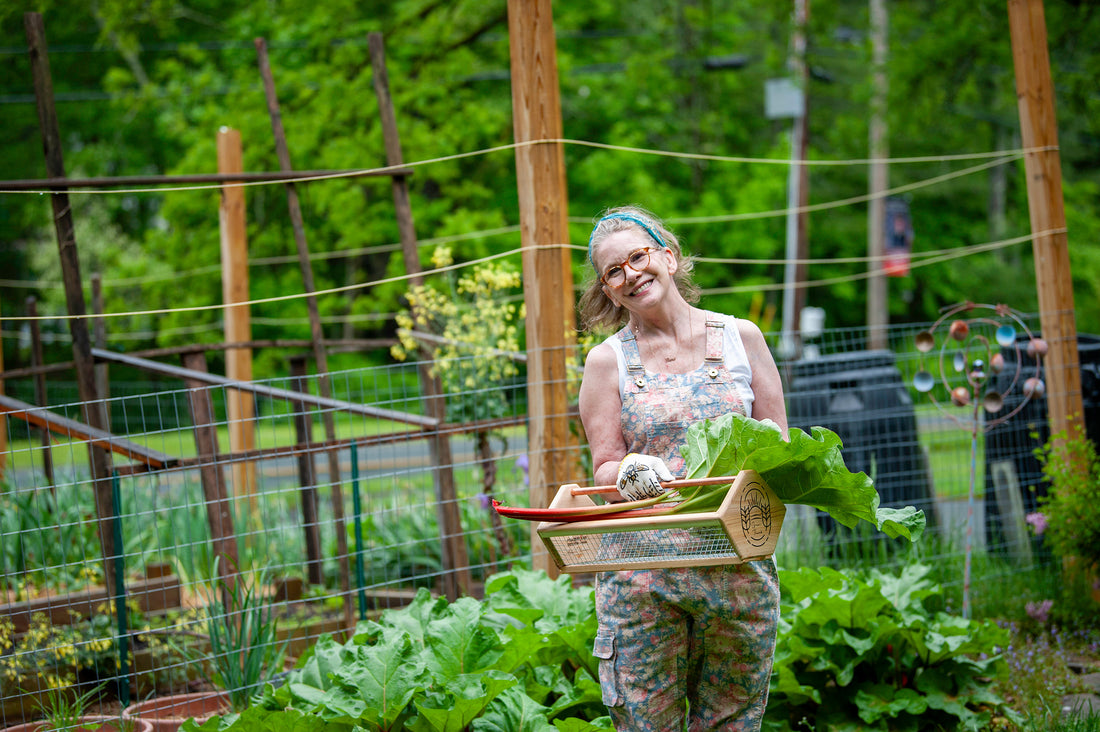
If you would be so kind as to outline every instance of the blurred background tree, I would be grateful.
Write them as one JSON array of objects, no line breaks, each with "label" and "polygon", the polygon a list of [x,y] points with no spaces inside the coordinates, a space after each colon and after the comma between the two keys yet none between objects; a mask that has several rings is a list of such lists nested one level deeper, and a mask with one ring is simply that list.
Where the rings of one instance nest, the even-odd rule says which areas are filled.
[{"label": "blurred background tree", "polygon": [[[417,166],[410,182],[417,233],[426,249],[448,242],[458,262],[516,249],[520,243],[512,150],[449,157],[504,146],[513,141],[506,0],[315,2],[299,0],[97,0],[91,3],[39,0],[29,8],[0,8],[4,71],[0,73],[0,149],[9,179],[45,177],[21,13],[32,8],[44,14],[67,171],[70,176],[203,173],[216,170],[215,134],[224,124],[241,130],[246,171],[279,169],[252,40],[266,38],[292,161],[297,169],[364,169],[385,165],[366,38],[372,30],[384,33],[390,82],[406,162],[450,159]],[[785,210],[789,122],[764,116],[764,82],[787,75],[791,6],[769,0],[658,2],[654,0],[554,0],[565,137],[602,145],[566,145],[572,244],[584,245],[592,218],[609,205],[637,203],[670,220],[690,252],[740,263],[702,263],[697,271],[706,307],[746,315],[763,290],[767,304],[780,305],[785,233]],[[1003,0],[891,3],[888,120],[890,157],[939,157],[1017,148],[1020,142],[1007,14]],[[84,277],[101,272],[108,312],[218,304],[221,298],[217,189],[72,194]],[[1100,333],[1100,254],[1089,243],[1100,233],[1097,74],[1100,57],[1100,9],[1090,2],[1046,2],[1079,330]],[[867,2],[813,1],[807,36],[809,160],[860,161],[867,159],[871,64]],[[918,254],[1025,236],[1030,231],[1021,161],[924,187],[915,184],[975,163],[941,160],[891,165],[891,186],[906,186]],[[388,179],[359,177],[299,185],[318,290],[367,283],[404,272]],[[918,268],[890,282],[891,321],[932,321],[943,302],[1008,300],[1025,312],[1037,308],[1030,246],[1026,243]],[[42,314],[64,314],[49,205],[42,195],[0,194],[0,257],[5,263],[0,318],[22,314],[26,295],[36,294]],[[252,297],[259,298],[302,291],[284,190],[276,184],[247,189]],[[318,298],[327,336],[392,336],[406,285],[398,281]],[[107,326],[111,347],[123,350],[221,339],[219,310],[112,319]],[[866,314],[865,264],[811,264],[808,279],[841,281],[808,289],[807,304],[826,308],[828,327],[861,326]],[[828,260],[866,256],[867,206],[857,202],[810,213],[809,257]],[[812,165],[808,177],[811,206],[867,195],[867,164]],[[305,301],[258,304],[253,309],[254,338],[306,338],[309,333]],[[5,365],[24,365],[29,354],[11,322],[4,326]],[[332,369],[387,361],[386,351],[335,355]],[[257,377],[283,373],[283,360],[259,356]],[[640,154],[606,145],[695,154],[694,158]],[[771,158],[776,164],[718,161],[704,156]],[[581,251],[573,257],[578,283],[588,272]],[[64,336],[48,358],[68,358]]]}]

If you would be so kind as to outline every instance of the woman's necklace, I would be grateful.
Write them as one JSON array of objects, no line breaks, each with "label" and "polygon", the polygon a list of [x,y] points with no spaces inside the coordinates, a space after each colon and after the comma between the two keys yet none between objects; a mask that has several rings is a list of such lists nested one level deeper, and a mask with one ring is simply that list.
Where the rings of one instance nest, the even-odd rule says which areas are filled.
[{"label": "woman's necklace", "polygon": [[[667,352],[663,354],[656,353],[656,349],[653,349],[655,355],[661,355],[665,363],[668,364],[676,361],[681,350],[679,338],[674,335],[674,340],[671,352]],[[694,349],[694,318],[689,310],[689,337],[688,344],[689,348]],[[634,329],[636,337],[640,337],[640,328],[636,325]]]}]

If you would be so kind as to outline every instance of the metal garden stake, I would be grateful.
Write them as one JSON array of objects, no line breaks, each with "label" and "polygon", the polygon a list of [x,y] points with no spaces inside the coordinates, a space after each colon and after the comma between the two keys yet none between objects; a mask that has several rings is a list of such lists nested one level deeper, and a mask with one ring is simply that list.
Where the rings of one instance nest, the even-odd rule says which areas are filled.
[{"label": "metal garden stake", "polygon": [[[971,613],[970,594],[977,446],[978,435],[1006,422],[1022,410],[1031,398],[1041,398],[1046,391],[1041,372],[1043,356],[1047,353],[1047,342],[1033,336],[1017,312],[1003,304],[991,305],[966,302],[946,308],[940,318],[927,330],[916,335],[916,346],[920,356],[920,367],[913,379],[915,390],[928,395],[933,404],[958,426],[971,433],[971,455],[963,589],[962,615],[969,620]],[[947,392],[950,406],[937,400],[934,391],[937,379],[924,360],[936,350],[938,333],[945,324],[948,332],[939,347],[938,369],[940,382]],[[999,388],[992,378],[1005,371],[1004,349],[1015,350],[1015,370],[1009,382]],[[1020,354],[1021,346],[1020,332],[1026,336],[1026,352],[1034,362],[1034,370],[1026,375]],[[1012,410],[1004,413],[1005,396],[1019,387],[1023,398]]]}]

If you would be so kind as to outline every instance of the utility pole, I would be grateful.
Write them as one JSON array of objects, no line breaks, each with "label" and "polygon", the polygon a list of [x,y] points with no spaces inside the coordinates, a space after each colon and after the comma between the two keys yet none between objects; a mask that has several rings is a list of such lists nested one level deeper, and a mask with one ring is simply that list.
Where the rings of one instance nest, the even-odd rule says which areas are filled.
[{"label": "utility pole", "polygon": [[888,91],[888,81],[885,68],[888,54],[888,20],[885,0],[870,0],[871,37],[872,43],[872,95],[869,131],[870,171],[868,218],[868,242],[869,270],[867,304],[868,348],[874,350],[888,348],[887,329],[889,321],[887,282],[883,266],[885,250],[885,193],[888,188],[888,126],[886,120],[886,103]]},{"label": "utility pole", "polygon": [[766,113],[769,118],[792,117],[790,140],[790,164],[788,174],[788,205],[786,223],[786,237],[780,354],[785,359],[798,359],[801,353],[800,313],[805,304],[805,292],[801,285],[806,279],[807,238],[806,234],[807,214],[805,209],[808,199],[807,189],[808,177],[806,167],[803,163],[806,154],[808,124],[807,103],[809,75],[806,60],[806,31],[809,9],[809,0],[794,0],[791,43],[788,65],[790,80],[771,82],[770,101],[766,101]]}]

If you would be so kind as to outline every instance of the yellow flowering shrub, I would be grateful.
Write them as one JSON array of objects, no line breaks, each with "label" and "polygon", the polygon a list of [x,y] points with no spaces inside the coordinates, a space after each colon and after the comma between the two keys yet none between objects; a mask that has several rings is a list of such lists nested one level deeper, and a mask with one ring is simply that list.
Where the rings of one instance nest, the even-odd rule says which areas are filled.
[{"label": "yellow flowering shrub", "polygon": [[80,619],[74,615],[72,624],[54,625],[45,614],[37,613],[32,616],[28,629],[21,636],[16,634],[12,620],[7,617],[0,618],[0,688],[4,697],[26,692],[65,688],[75,684],[81,672],[90,671],[99,677],[114,676],[118,667],[112,626],[112,616],[108,614],[96,614],[90,619]]},{"label": "yellow flowering shrub", "polygon": [[[450,397],[448,401],[449,420],[477,420],[503,416],[508,408],[506,393],[501,387],[520,373],[515,356],[520,352],[520,326],[526,314],[520,291],[522,277],[507,264],[489,263],[474,268],[466,274],[456,277],[448,273],[443,287],[424,285],[411,288],[406,297],[409,308],[397,314],[399,343],[391,348],[391,356],[402,361],[424,348],[433,358],[433,375],[438,375]],[[432,263],[437,269],[449,266],[453,260],[449,247],[439,247],[433,252]]]}]

